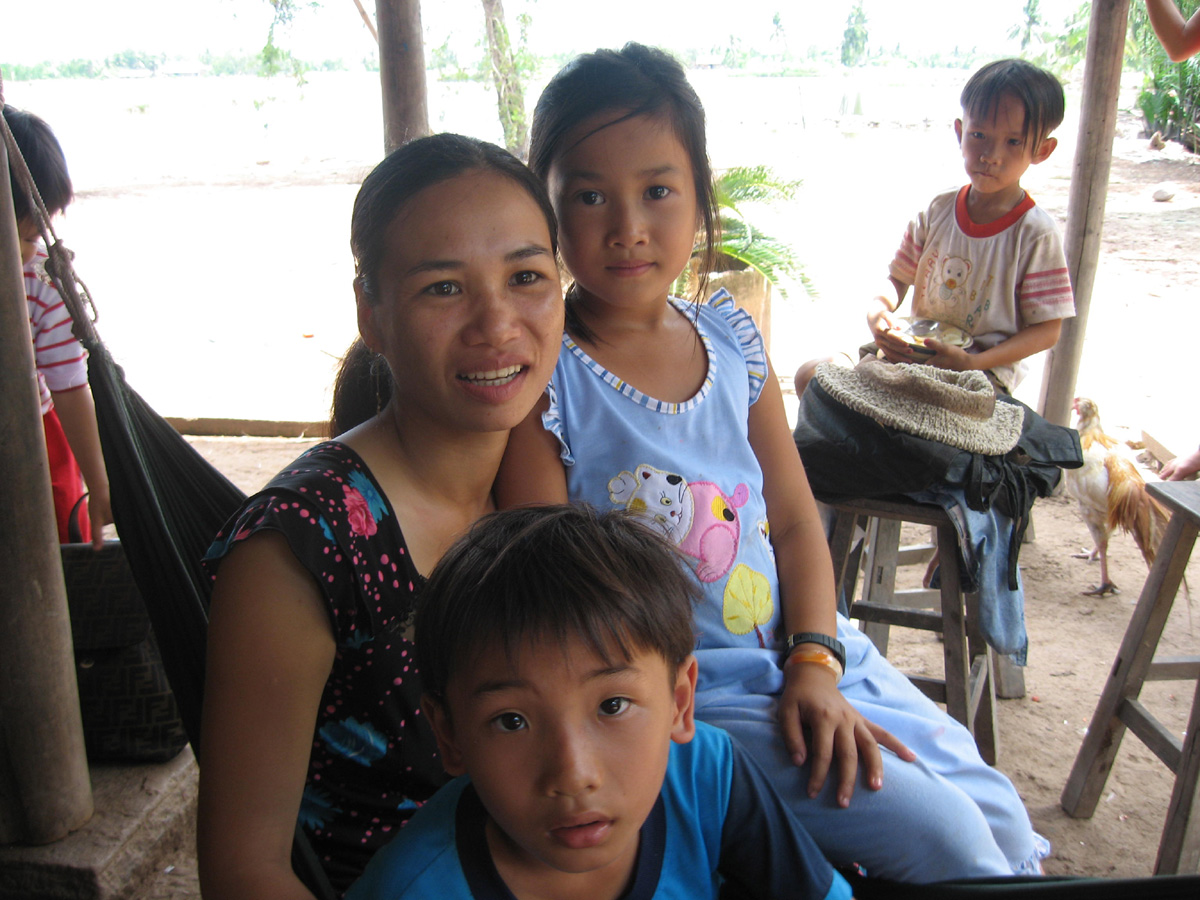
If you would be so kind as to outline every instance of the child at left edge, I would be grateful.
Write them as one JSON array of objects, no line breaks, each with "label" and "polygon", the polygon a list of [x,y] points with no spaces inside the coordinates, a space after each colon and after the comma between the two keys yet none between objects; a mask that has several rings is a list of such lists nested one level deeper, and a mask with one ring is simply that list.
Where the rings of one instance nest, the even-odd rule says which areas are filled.
[{"label": "child at left edge", "polygon": [[424,712],[434,729],[444,767],[458,778],[441,788],[373,859],[346,900],[436,896],[444,900],[551,896],[647,900],[658,896],[717,897],[723,879],[734,883],[743,898],[849,898],[850,886],[831,866],[755,765],[726,732],[694,721],[693,582],[676,560],[674,547],[633,514],[576,504],[509,510],[486,517],[448,551],[430,577],[415,622],[416,663],[425,680]]},{"label": "child at left edge", "polygon": [[[108,478],[100,443],[93,400],[88,381],[86,353],[71,331],[71,319],[58,292],[45,272],[47,253],[41,242],[35,215],[14,174],[10,173],[29,315],[58,534],[61,544],[73,539],[69,525],[74,511],[79,531],[78,538],[99,548],[103,543],[103,527],[112,523]],[[2,113],[51,217],[64,210],[73,198],[73,188],[61,146],[48,124],[34,113],[5,106]]]}]

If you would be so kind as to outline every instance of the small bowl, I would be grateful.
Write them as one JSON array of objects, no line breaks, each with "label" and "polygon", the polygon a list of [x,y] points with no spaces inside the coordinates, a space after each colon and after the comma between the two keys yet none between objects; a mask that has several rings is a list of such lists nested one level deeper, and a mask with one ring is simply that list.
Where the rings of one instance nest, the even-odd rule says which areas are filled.
[{"label": "small bowl", "polygon": [[918,317],[909,317],[901,320],[901,326],[891,331],[892,335],[906,344],[915,355],[933,356],[936,352],[925,345],[925,341],[931,338],[946,344],[966,349],[973,343],[973,337],[957,327],[931,319]]}]

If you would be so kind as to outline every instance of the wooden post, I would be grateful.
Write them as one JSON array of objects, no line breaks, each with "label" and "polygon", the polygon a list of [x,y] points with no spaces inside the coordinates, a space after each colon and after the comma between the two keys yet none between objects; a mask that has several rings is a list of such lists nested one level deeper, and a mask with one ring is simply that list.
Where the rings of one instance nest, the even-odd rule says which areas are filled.
[{"label": "wooden post", "polygon": [[1070,425],[1070,416],[1098,261],[1122,69],[1129,0],[1094,0],[1092,5],[1076,153],[1069,193],[1065,249],[1075,296],[1076,316],[1065,321],[1058,344],[1047,354],[1039,404],[1041,414],[1052,423]]},{"label": "wooden post", "polygon": [[70,625],[58,543],[15,218],[5,145],[0,139],[0,433],[3,437],[3,474],[0,478],[0,522],[5,523],[0,551],[0,843],[25,842],[39,845],[57,840],[86,823],[94,811],[81,722]]},{"label": "wooden post", "polygon": [[384,151],[389,153],[408,140],[429,134],[424,54],[419,0],[376,0],[376,14],[378,33],[384,128]]}]

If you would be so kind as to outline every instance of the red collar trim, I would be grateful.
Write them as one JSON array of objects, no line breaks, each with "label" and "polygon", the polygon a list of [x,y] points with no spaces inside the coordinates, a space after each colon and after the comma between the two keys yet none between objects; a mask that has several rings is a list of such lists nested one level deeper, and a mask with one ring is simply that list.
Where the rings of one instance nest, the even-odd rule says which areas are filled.
[{"label": "red collar trim", "polygon": [[1026,192],[1024,199],[1001,218],[985,224],[977,224],[970,219],[967,209],[967,198],[970,188],[969,184],[963,186],[956,197],[955,212],[957,225],[964,234],[973,238],[987,238],[999,234],[1017,222],[1025,213],[1036,205],[1034,199]]}]

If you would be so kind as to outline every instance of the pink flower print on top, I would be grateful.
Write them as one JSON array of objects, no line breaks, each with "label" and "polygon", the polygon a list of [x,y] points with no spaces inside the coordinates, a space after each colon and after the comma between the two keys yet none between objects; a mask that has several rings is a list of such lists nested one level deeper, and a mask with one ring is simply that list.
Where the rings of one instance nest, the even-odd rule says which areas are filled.
[{"label": "pink flower print on top", "polygon": [[350,528],[354,534],[370,537],[377,532],[377,524],[367,501],[357,489],[343,485],[344,503]]}]

